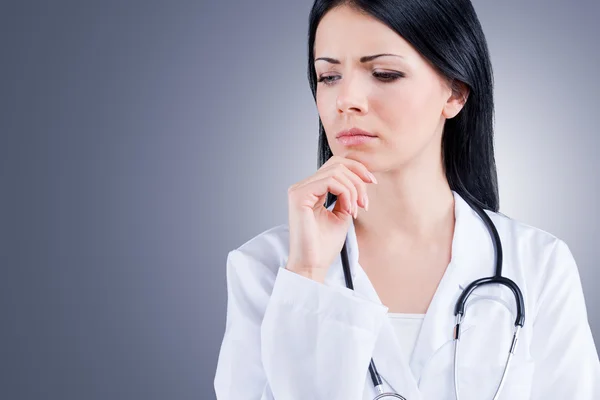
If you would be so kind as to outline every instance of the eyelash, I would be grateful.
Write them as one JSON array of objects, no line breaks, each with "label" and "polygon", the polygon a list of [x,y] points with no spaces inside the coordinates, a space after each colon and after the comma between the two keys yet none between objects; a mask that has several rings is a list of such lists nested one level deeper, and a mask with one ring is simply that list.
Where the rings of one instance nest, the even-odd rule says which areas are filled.
[{"label": "eyelash", "polygon": [[[377,73],[376,71],[373,75],[383,82],[392,82],[398,79],[399,78],[404,77],[404,74],[400,73]],[[334,78],[337,76],[321,76],[318,80],[319,83],[323,82],[325,85],[330,86],[333,84],[331,79],[330,81],[329,78]]]}]

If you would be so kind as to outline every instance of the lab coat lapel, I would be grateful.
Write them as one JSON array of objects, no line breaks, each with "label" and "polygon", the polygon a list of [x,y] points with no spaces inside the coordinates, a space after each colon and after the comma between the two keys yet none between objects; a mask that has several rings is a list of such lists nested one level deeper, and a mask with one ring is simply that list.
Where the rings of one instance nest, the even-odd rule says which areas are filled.
[{"label": "lab coat lapel", "polygon": [[[421,399],[416,380],[409,368],[409,361],[405,351],[401,347],[390,321],[386,319],[383,323],[375,345],[372,358],[383,381],[389,385],[394,391],[411,400],[417,400]],[[367,275],[358,263],[359,257],[358,245],[353,221],[348,230],[346,241],[349,264],[355,292],[367,299],[382,305],[382,303]],[[329,285],[346,287],[340,254],[338,256],[327,273],[325,283]],[[335,203],[328,208],[333,208]]]},{"label": "lab coat lapel", "polygon": [[[452,341],[455,323],[454,308],[463,288],[476,279],[493,274],[493,244],[484,222],[459,194],[453,191],[455,202],[455,226],[452,244],[452,253],[451,260],[440,282],[427,311],[410,360],[410,367],[418,383],[426,366],[437,351],[444,345]],[[469,326],[463,326],[463,330]]]}]

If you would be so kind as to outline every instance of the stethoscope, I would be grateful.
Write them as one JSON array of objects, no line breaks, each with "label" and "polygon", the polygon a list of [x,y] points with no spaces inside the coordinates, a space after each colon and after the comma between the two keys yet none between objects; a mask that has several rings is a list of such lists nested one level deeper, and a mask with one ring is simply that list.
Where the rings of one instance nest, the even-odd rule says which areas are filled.
[{"label": "stethoscope", "polygon": [[[483,220],[493,240],[495,255],[495,276],[478,279],[467,286],[458,298],[454,311],[456,318],[456,324],[454,328],[454,387],[456,399],[459,400],[458,379],[458,351],[461,333],[460,326],[464,318],[466,303],[470,294],[479,287],[490,284],[499,284],[507,287],[513,292],[516,302],[517,312],[513,337],[500,382],[492,399],[496,400],[504,383],[508,368],[516,347],[519,333],[524,324],[525,317],[524,308],[524,300],[520,289],[517,284],[508,278],[502,276],[502,265],[503,257],[501,240],[494,224],[482,208],[466,196],[461,196],[469,205]],[[370,375],[377,394],[374,400],[397,399],[407,400],[398,393],[384,392],[381,377],[372,358],[369,367]],[[354,290],[349,264],[346,243],[344,244],[341,251],[341,258],[347,288]]]}]

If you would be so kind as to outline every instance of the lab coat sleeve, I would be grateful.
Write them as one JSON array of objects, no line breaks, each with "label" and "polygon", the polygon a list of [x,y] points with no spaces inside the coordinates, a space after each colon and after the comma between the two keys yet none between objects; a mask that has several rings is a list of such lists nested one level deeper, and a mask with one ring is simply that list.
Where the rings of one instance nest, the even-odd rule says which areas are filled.
[{"label": "lab coat sleeve", "polygon": [[260,352],[260,326],[269,298],[269,281],[273,281],[275,277],[273,273],[264,266],[236,249],[230,252],[227,257],[226,266],[227,310],[224,334],[220,349],[214,382],[214,387],[217,400],[273,400],[269,395],[268,385],[262,363]]},{"label": "lab coat sleeve", "polygon": [[365,379],[377,337],[388,308],[365,299],[345,287],[330,287],[283,268],[279,270],[271,300],[267,308],[262,327],[262,356],[269,383],[276,399],[291,399],[295,400],[320,399],[358,400],[363,398]]},{"label": "lab coat sleeve", "polygon": [[532,391],[532,400],[561,399],[594,400],[600,399],[600,363],[588,320],[586,307],[577,265],[568,247],[563,241],[557,240],[543,275],[542,284],[533,323],[533,336],[531,346],[531,353],[535,361],[535,368]]},{"label": "lab coat sleeve", "polygon": [[364,298],[349,289],[323,284],[280,267],[275,274],[257,260],[236,250],[229,254],[227,270],[228,300],[226,331],[221,348],[215,380],[215,388],[218,400],[270,399],[279,400],[332,399],[355,400],[362,399],[367,371],[377,337],[388,308]]}]

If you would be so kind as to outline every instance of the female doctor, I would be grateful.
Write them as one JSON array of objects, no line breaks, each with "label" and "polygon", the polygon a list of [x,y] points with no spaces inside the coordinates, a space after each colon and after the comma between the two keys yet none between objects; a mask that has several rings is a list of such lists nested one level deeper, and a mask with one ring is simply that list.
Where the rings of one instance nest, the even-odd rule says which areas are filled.
[{"label": "female doctor", "polygon": [[226,325],[214,381],[217,400],[402,399],[415,400],[472,399],[600,399],[600,364],[590,329],[577,266],[567,245],[555,236],[500,214],[493,146],[493,102],[492,73],[486,42],[470,0],[400,0],[356,1],[316,0],[309,16],[309,78],[320,118],[319,171],[288,188],[289,223],[263,232],[228,254],[226,271],[228,299]]}]

